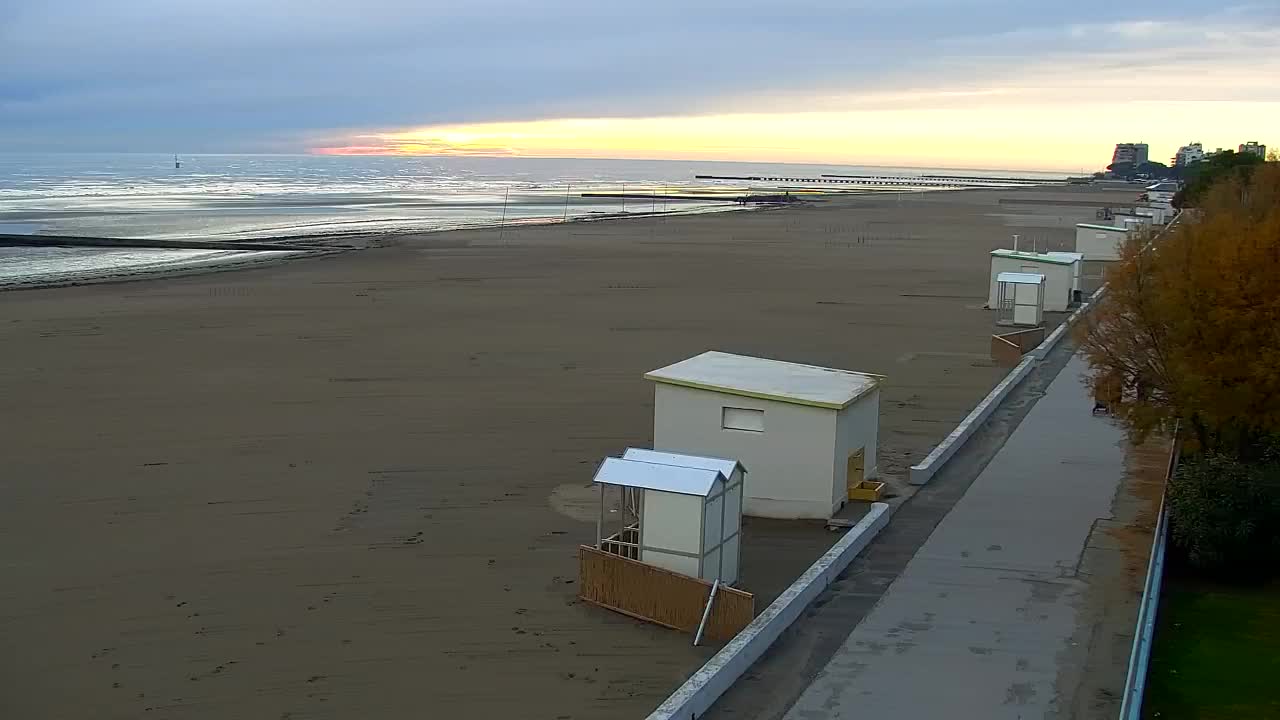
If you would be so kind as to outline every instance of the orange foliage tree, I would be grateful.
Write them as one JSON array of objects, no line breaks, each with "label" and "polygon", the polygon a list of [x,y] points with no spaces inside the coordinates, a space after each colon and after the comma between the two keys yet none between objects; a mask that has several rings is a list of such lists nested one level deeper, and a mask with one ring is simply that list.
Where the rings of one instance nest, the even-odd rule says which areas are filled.
[{"label": "orange foliage tree", "polygon": [[1204,449],[1246,457],[1258,451],[1262,439],[1280,436],[1280,163],[1268,162],[1249,175],[1226,178],[1208,189],[1199,209],[1157,240],[1134,238],[1122,249],[1121,258],[1106,270],[1107,293],[1100,306],[1080,324],[1079,337],[1093,372],[1090,381],[1097,396],[1125,421],[1134,436],[1139,438],[1177,417]]}]

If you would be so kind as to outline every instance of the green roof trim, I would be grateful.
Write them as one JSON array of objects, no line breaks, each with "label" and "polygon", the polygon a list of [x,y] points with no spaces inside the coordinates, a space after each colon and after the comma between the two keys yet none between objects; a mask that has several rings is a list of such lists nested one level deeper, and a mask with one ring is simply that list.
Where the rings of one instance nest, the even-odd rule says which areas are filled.
[{"label": "green roof trim", "polygon": [[1106,226],[1081,223],[1076,226],[1090,229],[1103,230],[1122,232],[1128,232],[1128,228],[1123,228],[1111,226]]},{"label": "green roof trim", "polygon": [[1036,253],[1031,253],[1002,249],[992,250],[990,254],[994,256],[1007,258],[1062,265],[1070,265],[1074,264],[1075,260],[1068,258],[1058,257]]}]

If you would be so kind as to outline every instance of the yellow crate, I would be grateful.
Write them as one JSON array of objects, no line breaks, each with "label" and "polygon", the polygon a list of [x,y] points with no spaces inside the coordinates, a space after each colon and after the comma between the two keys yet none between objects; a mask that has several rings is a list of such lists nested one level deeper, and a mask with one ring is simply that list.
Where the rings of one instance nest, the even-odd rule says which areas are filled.
[{"label": "yellow crate", "polygon": [[876,481],[863,481],[848,489],[848,500],[854,500],[872,502],[879,500],[883,494],[885,483]]}]

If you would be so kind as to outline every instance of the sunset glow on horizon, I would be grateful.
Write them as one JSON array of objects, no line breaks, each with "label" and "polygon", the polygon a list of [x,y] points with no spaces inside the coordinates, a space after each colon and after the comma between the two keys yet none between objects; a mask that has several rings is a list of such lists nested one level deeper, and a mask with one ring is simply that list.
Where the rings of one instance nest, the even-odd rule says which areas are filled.
[{"label": "sunset glow on horizon", "polygon": [[[1243,102],[1193,103],[1154,100],[1134,104],[1140,111],[1117,116],[1114,103],[1098,102],[1041,105],[775,114],[743,113],[679,117],[627,118],[576,118],[428,126],[419,128],[355,134],[310,148],[310,153],[326,155],[560,157],[716,161],[788,162],[800,163],[990,168],[1076,172],[1097,169],[1106,164],[1114,142],[1143,141],[1152,145],[1153,159],[1160,160],[1191,139],[1226,148],[1251,138],[1243,135],[1280,115],[1280,104]],[[1149,117],[1162,117],[1158,130],[1149,123]]]}]

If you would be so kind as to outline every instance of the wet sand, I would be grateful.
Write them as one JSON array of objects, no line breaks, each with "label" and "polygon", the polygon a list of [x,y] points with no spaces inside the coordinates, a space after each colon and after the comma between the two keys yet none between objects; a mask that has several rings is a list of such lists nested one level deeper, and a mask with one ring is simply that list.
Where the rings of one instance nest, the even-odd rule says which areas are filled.
[{"label": "wet sand", "polygon": [[[1132,192],[1049,188],[849,198],[810,208],[409,236],[386,247],[331,258],[204,276],[0,294],[0,395],[5,401],[0,492],[0,643],[4,717],[346,718],[405,717],[632,718],[646,714],[715,649],[689,647],[690,638],[576,602],[576,546],[591,541],[595,526],[581,516],[586,484],[599,458],[651,440],[652,392],[641,373],[710,348],[886,374],[882,403],[881,470],[894,485],[1004,374],[988,360],[987,253],[1018,231],[1061,249],[1075,236],[1071,226]],[[763,606],[834,539],[814,524],[752,522],[744,551],[744,583]],[[1082,201],[1082,206],[1000,204],[1010,198]]]}]

